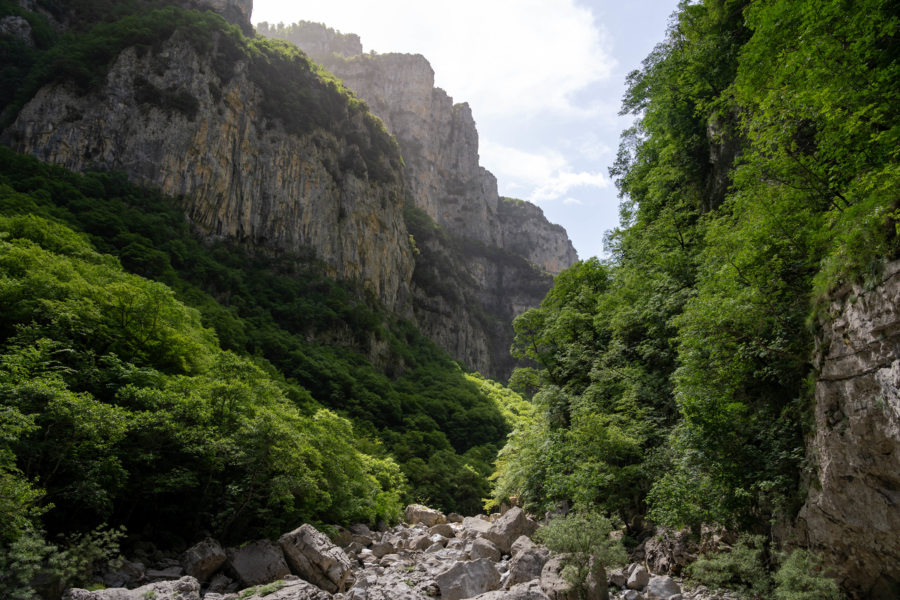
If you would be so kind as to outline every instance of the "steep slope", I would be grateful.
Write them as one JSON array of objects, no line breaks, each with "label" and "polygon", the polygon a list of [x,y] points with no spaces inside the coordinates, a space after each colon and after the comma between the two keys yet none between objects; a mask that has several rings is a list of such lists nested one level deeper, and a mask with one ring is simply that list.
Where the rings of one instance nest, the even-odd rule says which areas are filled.
[{"label": "steep slope", "polygon": [[802,540],[827,558],[827,562],[860,597],[894,599],[900,591],[900,579],[895,569],[900,563],[900,509],[900,346],[900,261],[886,265],[880,282],[868,289],[856,286],[832,304],[827,318],[822,320],[818,351],[819,365],[815,388],[815,437],[809,442],[808,452],[817,469],[807,500],[798,518]]},{"label": "steep slope", "polygon": [[260,24],[258,30],[262,35],[290,40],[337,75],[371,107],[398,141],[405,161],[405,172],[415,206],[429,216],[446,235],[431,236],[424,243],[422,226],[407,223],[422,250],[413,279],[413,309],[419,326],[466,364],[494,376],[507,377],[515,363],[507,352],[512,340],[511,320],[526,308],[536,305],[550,287],[551,277],[578,259],[564,229],[548,222],[539,208],[521,201],[506,201],[499,198],[496,178],[479,164],[478,134],[470,107],[465,103],[455,104],[445,91],[434,87],[434,71],[422,55],[396,54],[363,54],[358,36],[337,32],[322,25],[303,22],[288,27]]},{"label": "steep slope", "polygon": [[[210,237],[232,239],[280,252],[314,251],[336,277],[362,281],[386,305],[394,308],[406,302],[413,257],[402,215],[404,188],[400,156],[381,124],[295,50],[294,55],[212,23],[215,17],[168,8],[99,27],[69,52],[108,52],[109,66],[90,81],[79,80],[80,72],[55,63],[45,83],[24,105],[15,120],[2,132],[2,140],[17,150],[78,171],[90,167],[125,171],[133,181],[157,187],[168,195],[185,197],[185,209],[192,221]],[[153,28],[153,39],[136,39],[130,28]]]}]

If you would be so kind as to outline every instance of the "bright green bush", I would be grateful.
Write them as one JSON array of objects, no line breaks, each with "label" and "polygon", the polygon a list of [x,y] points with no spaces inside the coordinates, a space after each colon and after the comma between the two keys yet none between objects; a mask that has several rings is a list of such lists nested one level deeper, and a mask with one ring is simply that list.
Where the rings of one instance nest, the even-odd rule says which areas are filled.
[{"label": "bright green bush", "polygon": [[775,588],[774,593],[775,600],[840,600],[844,597],[834,580],[826,576],[823,571],[821,558],[807,550],[798,549],[781,555],[782,564],[774,575]]},{"label": "bright green bush", "polygon": [[554,518],[538,530],[535,539],[557,553],[565,554],[565,563],[563,575],[577,591],[579,598],[587,598],[588,577],[592,572],[605,579],[605,569],[625,562],[627,557],[621,542],[610,537],[614,525],[610,519],[596,512],[576,510],[564,516]]},{"label": "bright green bush", "polygon": [[713,588],[725,588],[765,597],[772,589],[771,579],[766,560],[766,541],[765,536],[742,534],[731,550],[701,557],[696,561],[687,567],[688,577]]}]

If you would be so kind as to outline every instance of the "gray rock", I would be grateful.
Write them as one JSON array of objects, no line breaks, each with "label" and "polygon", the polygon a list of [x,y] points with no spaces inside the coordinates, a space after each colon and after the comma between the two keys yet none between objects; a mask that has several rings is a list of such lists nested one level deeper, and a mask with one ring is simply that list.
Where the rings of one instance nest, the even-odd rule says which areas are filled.
[{"label": "gray rock", "polygon": [[650,573],[642,566],[638,566],[632,570],[632,571],[628,578],[626,585],[629,589],[636,590],[643,590],[648,584],[650,580]]},{"label": "gray rock", "polygon": [[510,555],[514,557],[517,554],[521,551],[530,548],[537,546],[528,536],[522,535],[517,538],[513,543],[510,549]]},{"label": "gray rock", "polygon": [[323,534],[307,523],[297,529],[280,537],[279,543],[293,572],[308,581],[329,592],[340,592],[346,589],[351,573],[352,563],[344,551],[335,545]]},{"label": "gray rock", "polygon": [[428,531],[428,535],[433,535],[437,534],[449,539],[455,537],[455,532],[452,526],[447,523],[443,523],[430,527]]},{"label": "gray rock", "polygon": [[518,507],[514,507],[496,521],[484,535],[484,537],[492,542],[505,554],[510,552],[513,542],[522,535],[531,536],[537,529],[537,524],[532,520]]},{"label": "gray rock", "polygon": [[168,581],[153,583],[131,590],[120,588],[111,588],[95,591],[91,591],[75,588],[66,591],[62,600],[147,600],[151,598],[155,600],[200,600],[200,584],[195,577],[186,576],[176,581]]},{"label": "gray rock", "polygon": [[[562,575],[565,558],[565,555],[550,558],[545,565],[541,573],[541,587],[545,594],[552,600],[578,600],[578,592]],[[602,566],[595,563],[588,575],[586,595],[587,600],[608,600],[609,598],[605,572]]]},{"label": "gray rock", "polygon": [[513,558],[510,563],[509,568],[510,575],[505,585],[508,587],[527,582],[533,579],[540,578],[543,568],[549,559],[550,555],[548,550],[539,546],[534,545],[520,550]]},{"label": "gray rock", "polygon": [[807,500],[797,518],[797,538],[824,558],[826,570],[834,574],[854,597],[893,600],[900,589],[900,534],[900,420],[900,301],[900,260],[884,264],[880,282],[870,286],[849,286],[835,293],[827,314],[820,322],[815,363],[819,366],[815,387],[815,437],[808,441],[808,455],[815,463]]},{"label": "gray rock", "polygon": [[493,523],[479,517],[465,517],[462,523],[464,530],[478,534],[483,534],[487,532],[491,529]]},{"label": "gray rock", "polygon": [[240,595],[240,600],[332,600],[332,595],[310,583],[299,579],[291,581],[279,581],[269,585],[258,588],[254,594],[247,596]]},{"label": "gray rock", "polygon": [[181,560],[185,573],[196,578],[203,583],[226,562],[226,554],[219,542],[212,538],[208,538],[191,547],[182,555]]},{"label": "gray rock", "polygon": [[208,588],[208,592],[224,594],[234,582],[233,580],[223,573],[217,573],[211,578]]},{"label": "gray rock", "polygon": [[17,38],[29,46],[35,45],[32,38],[32,29],[29,23],[25,18],[17,16],[5,16],[0,19],[0,36],[9,36]]},{"label": "gray rock", "polygon": [[626,590],[622,596],[623,600],[644,600],[643,595],[639,592],[635,590]]},{"label": "gray rock", "polygon": [[371,549],[374,555],[378,558],[380,558],[395,551],[395,547],[391,543],[387,542],[376,542],[372,544]]},{"label": "gray rock", "polygon": [[677,582],[667,576],[654,576],[650,578],[646,591],[647,600],[669,600],[675,596],[681,594],[681,589]]},{"label": "gray rock", "polygon": [[485,558],[497,563],[501,557],[501,553],[495,544],[488,540],[483,538],[480,538],[475,540],[469,552],[470,557],[474,560]]},{"label": "gray rock", "polygon": [[539,580],[532,581],[518,584],[505,591],[494,591],[479,595],[474,598],[477,600],[549,600],[549,597],[542,591]]},{"label": "gray rock", "polygon": [[610,571],[608,575],[608,583],[610,586],[614,586],[620,589],[625,588],[627,583],[627,577],[623,569],[616,569]]},{"label": "gray rock", "polygon": [[417,504],[407,505],[404,513],[406,522],[412,525],[419,523],[423,524],[427,527],[431,527],[442,523],[446,523],[446,517],[439,511]]},{"label": "gray rock", "polygon": [[441,595],[441,600],[459,600],[472,597],[498,588],[500,581],[500,575],[494,566],[493,562],[487,559],[480,559],[475,561],[457,562],[435,576],[435,580],[440,589]]},{"label": "gray rock", "polygon": [[240,582],[245,587],[269,583],[282,578],[291,573],[280,547],[267,540],[260,540],[239,548],[230,548],[226,550],[226,567],[232,576]]},{"label": "gray rock", "polygon": [[680,575],[684,567],[696,560],[697,555],[689,550],[689,530],[677,531],[660,527],[655,534],[646,540],[644,544],[645,559],[650,571],[661,574],[674,575]]}]

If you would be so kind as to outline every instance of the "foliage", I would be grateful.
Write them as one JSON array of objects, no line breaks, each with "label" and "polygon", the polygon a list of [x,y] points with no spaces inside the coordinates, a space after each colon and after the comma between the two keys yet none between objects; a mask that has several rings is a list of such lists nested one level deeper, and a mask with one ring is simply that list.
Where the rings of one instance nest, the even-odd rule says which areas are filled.
[{"label": "foliage", "polygon": [[834,580],[829,578],[822,573],[821,559],[807,550],[797,549],[781,556],[782,562],[774,577],[775,586],[774,595],[775,600],[841,600],[843,596]]},{"label": "foliage", "polygon": [[594,572],[597,576],[605,578],[605,568],[624,563],[627,557],[624,549],[619,541],[611,538],[610,534],[613,529],[613,523],[606,517],[596,512],[577,510],[567,515],[555,518],[539,529],[535,537],[539,542],[545,544],[551,551],[566,555],[563,575],[577,591],[579,598],[587,598],[587,578]]},{"label": "foliage", "polygon": [[897,45],[899,21],[891,1],[865,0],[849,4],[838,0],[708,0],[680,3],[666,37],[629,78],[622,111],[638,118],[623,135],[617,162],[611,170],[622,195],[621,226],[607,235],[608,259],[582,262],[561,274],[542,305],[517,319],[514,351],[539,365],[512,377],[517,388],[532,394],[536,410],[532,422],[519,425],[500,454],[493,497],[521,495],[529,507],[545,508],[563,500],[588,502],[626,518],[645,514],[658,523],[680,527],[713,523],[759,532],[779,518],[790,518],[799,507],[805,436],[809,433],[815,326],[832,290],[848,283],[877,281],[883,261],[898,257],[898,115],[894,94],[900,79]]},{"label": "foliage", "polygon": [[730,551],[717,553],[710,556],[702,556],[688,567],[688,577],[711,587],[732,589],[738,591],[751,593],[758,596],[767,597],[771,590],[771,580],[766,563],[766,536],[743,534]]}]

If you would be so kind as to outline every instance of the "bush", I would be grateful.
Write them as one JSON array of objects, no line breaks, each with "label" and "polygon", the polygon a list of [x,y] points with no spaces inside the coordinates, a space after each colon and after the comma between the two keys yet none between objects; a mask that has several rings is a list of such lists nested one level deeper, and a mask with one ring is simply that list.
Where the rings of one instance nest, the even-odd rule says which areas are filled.
[{"label": "bush", "polygon": [[774,576],[776,600],[840,600],[844,597],[839,590],[836,582],[823,574],[821,558],[807,550],[799,549],[788,554],[782,555],[782,564]]},{"label": "bush", "polygon": [[723,588],[763,595],[771,591],[771,579],[765,563],[765,536],[742,534],[730,552],[724,552],[710,556],[704,556],[688,567],[688,577],[711,587]]},{"label": "bush", "polygon": [[627,557],[620,541],[611,538],[610,533],[614,527],[610,519],[596,512],[590,511],[575,511],[564,517],[559,517],[552,520],[538,531],[535,537],[552,551],[566,555],[563,575],[577,591],[580,598],[586,598],[588,577],[593,569],[603,569],[607,566],[624,563]]}]

